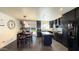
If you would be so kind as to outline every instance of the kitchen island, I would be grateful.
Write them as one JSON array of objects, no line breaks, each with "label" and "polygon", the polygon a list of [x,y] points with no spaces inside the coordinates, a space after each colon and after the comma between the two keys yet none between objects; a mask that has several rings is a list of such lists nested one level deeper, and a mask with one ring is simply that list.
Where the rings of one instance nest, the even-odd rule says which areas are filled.
[{"label": "kitchen island", "polygon": [[42,37],[43,41],[42,41],[44,46],[51,46],[52,42],[52,38],[53,34],[49,32],[42,32]]}]

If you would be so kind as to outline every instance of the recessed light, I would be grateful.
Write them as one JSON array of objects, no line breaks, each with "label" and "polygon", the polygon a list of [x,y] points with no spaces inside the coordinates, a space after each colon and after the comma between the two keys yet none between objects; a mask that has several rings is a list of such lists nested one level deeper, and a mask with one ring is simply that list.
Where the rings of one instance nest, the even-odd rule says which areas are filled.
[{"label": "recessed light", "polygon": [[60,11],[63,11],[63,8],[60,8]]}]

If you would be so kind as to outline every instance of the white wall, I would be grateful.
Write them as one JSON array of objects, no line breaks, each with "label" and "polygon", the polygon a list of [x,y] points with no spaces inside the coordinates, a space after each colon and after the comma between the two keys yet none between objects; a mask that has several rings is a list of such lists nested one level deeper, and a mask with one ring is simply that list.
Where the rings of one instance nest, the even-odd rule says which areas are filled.
[{"label": "white wall", "polygon": [[[15,40],[16,40],[16,35],[19,30],[19,26],[20,28],[19,24],[18,19],[17,21],[14,17],[13,19],[12,17],[2,13],[0,13],[0,25],[4,24],[3,25],[5,26],[0,26],[0,48],[1,48],[7,45]],[[7,22],[10,20],[14,20],[15,22],[15,28],[13,29],[9,29],[7,25]]]}]

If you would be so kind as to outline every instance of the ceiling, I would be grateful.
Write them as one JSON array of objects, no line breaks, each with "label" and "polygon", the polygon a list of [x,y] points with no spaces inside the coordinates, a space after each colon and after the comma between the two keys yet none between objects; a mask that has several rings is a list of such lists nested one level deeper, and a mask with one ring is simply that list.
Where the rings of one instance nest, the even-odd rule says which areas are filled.
[{"label": "ceiling", "polygon": [[[56,20],[54,19],[58,18],[63,14],[75,8],[76,7],[0,7],[0,12],[2,12],[6,14],[14,17],[20,20],[24,20],[22,19],[29,20],[46,20],[50,21],[51,20]],[[62,8],[62,9],[61,10],[61,8]],[[25,16],[27,17],[24,17]]]}]

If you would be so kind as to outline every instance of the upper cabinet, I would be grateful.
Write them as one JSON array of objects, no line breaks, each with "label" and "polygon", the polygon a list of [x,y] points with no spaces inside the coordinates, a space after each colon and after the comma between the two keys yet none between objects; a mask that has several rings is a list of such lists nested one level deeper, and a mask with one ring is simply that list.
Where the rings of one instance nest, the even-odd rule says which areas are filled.
[{"label": "upper cabinet", "polygon": [[37,21],[37,28],[41,28],[41,21]]},{"label": "upper cabinet", "polygon": [[50,28],[53,28],[54,21],[50,21]]},{"label": "upper cabinet", "polygon": [[76,19],[79,19],[79,7],[77,8],[76,9]]},{"label": "upper cabinet", "polygon": [[65,22],[69,21],[67,22],[75,21],[75,9],[72,10],[63,15],[63,18]]}]

